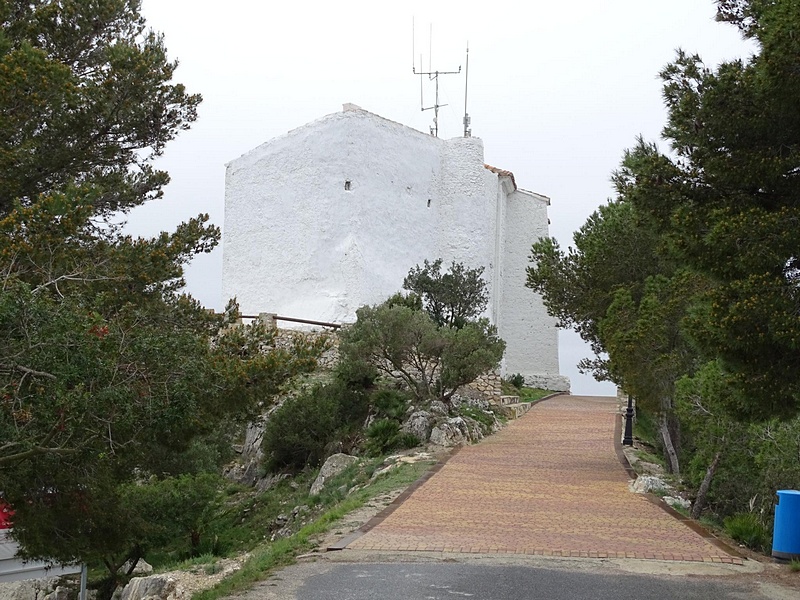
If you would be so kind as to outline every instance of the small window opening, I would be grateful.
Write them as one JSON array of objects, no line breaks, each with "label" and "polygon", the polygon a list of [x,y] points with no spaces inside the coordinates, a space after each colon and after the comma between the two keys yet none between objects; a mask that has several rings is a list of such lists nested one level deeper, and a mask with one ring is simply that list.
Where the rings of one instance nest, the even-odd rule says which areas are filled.
[{"label": "small window opening", "polygon": [[344,184],[344,188],[346,191],[350,191],[351,189],[351,182],[350,180],[346,180]]},{"label": "small window opening", "polygon": [[428,199],[427,202],[427,207],[430,208],[431,204],[431,199]]}]

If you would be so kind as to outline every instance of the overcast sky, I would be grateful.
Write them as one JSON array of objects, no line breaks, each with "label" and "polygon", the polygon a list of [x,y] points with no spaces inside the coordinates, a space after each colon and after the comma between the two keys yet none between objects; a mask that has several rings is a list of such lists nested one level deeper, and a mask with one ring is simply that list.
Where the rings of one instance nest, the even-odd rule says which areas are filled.
[{"label": "overcast sky", "polygon": [[[472,134],[484,140],[485,162],[513,172],[519,186],[551,197],[551,233],[565,247],[590,214],[611,196],[610,174],[638,135],[657,141],[666,120],[658,71],[674,57],[676,48],[699,53],[710,67],[730,58],[745,57],[752,51],[733,27],[714,22],[715,6],[711,0],[577,0],[566,2],[379,1],[319,2],[259,0],[143,0],[143,12],[150,26],[164,34],[170,57],[181,61],[175,79],[204,97],[196,124],[171,144],[158,164],[173,177],[163,200],[142,207],[129,215],[130,230],[143,235],[155,234],[201,212],[209,213],[213,222],[223,227],[225,164],[267,140],[341,108],[348,101],[384,117],[427,132],[432,122],[432,111],[420,111],[420,83],[411,70],[423,54],[423,67],[441,71],[463,69],[467,42],[470,50],[468,110],[472,120]],[[220,247],[213,254],[197,258],[188,270],[188,290],[209,307],[222,308]],[[450,104],[440,111],[440,138],[463,135],[464,74],[440,78],[440,102]],[[573,393],[613,393],[613,388],[578,374],[574,364],[589,352],[574,334],[561,332],[561,372],[573,380]],[[425,107],[433,103],[433,87],[425,85]]]}]

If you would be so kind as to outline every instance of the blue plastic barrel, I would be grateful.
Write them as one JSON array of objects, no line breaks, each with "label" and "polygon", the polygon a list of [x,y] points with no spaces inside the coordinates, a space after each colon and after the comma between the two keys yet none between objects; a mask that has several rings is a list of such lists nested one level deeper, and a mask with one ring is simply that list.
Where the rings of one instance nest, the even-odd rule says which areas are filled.
[{"label": "blue plastic barrel", "polygon": [[781,561],[800,560],[800,491],[794,490],[777,490],[778,501],[775,512],[772,556],[776,559]]}]

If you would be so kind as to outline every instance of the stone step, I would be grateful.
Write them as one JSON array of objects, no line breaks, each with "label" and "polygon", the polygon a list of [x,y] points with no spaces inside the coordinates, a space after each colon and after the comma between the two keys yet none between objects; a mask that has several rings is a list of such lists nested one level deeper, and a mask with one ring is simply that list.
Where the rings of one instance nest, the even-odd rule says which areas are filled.
[{"label": "stone step", "polygon": [[513,411],[513,416],[510,418],[516,419],[520,417],[529,411],[534,404],[527,402],[523,403],[516,403],[504,405],[506,409]]},{"label": "stone step", "polygon": [[503,406],[514,404],[518,404],[520,399],[519,396],[513,395],[500,395],[500,402]]}]

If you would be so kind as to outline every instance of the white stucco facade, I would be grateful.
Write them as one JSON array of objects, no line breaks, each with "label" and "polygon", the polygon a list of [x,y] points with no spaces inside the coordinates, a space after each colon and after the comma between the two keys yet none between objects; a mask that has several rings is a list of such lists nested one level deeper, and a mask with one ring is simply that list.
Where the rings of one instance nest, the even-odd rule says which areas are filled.
[{"label": "white stucco facade", "polygon": [[475,138],[438,139],[347,104],[344,111],[331,114],[263,144],[227,165],[223,246],[223,297],[236,296],[244,314],[271,312],[286,316],[333,322],[353,322],[359,306],[378,303],[399,290],[410,267],[442,257],[445,267],[455,260],[472,268],[482,266],[491,295],[487,314],[507,343],[503,373],[522,373],[532,383],[553,389],[567,389],[568,381],[559,375],[557,329],[537,296],[523,285],[531,243],[548,232],[547,198],[517,188],[512,174],[485,166],[482,140]]}]

